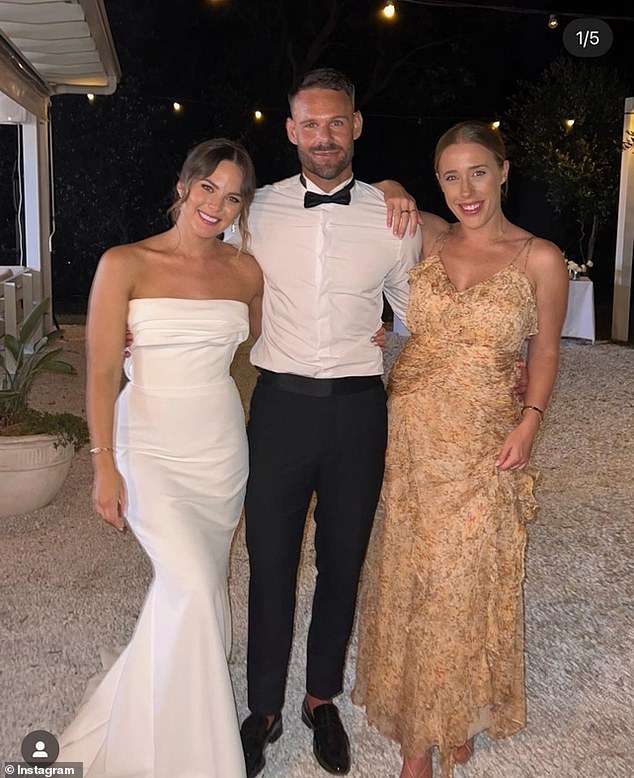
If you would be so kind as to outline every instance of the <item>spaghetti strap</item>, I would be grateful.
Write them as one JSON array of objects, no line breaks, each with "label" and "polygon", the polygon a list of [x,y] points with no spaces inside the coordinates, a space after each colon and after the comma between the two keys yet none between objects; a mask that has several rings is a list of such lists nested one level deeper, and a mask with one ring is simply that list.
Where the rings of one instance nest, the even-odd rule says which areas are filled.
[{"label": "spaghetti strap", "polygon": [[436,238],[434,242],[431,250],[428,255],[431,257],[436,256],[440,257],[440,252],[441,252],[452,229],[452,224],[447,229],[439,234]]},{"label": "spaghetti strap", "polygon": [[535,236],[529,236],[523,244],[515,256],[508,265],[513,266],[518,260],[526,249],[526,252],[523,265],[520,269],[522,273],[525,273],[532,243],[534,240]]}]

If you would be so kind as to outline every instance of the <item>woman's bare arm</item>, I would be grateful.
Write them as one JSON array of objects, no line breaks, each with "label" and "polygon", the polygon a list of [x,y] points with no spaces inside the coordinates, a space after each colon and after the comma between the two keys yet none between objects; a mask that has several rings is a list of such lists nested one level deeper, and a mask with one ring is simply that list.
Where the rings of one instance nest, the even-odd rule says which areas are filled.
[{"label": "woman's bare arm", "polygon": [[132,292],[132,277],[128,246],[112,248],[104,254],[99,263],[90,294],[86,332],[87,364],[86,407],[92,447],[100,450],[93,454],[94,473],[93,502],[98,513],[108,522],[123,530],[126,507],[125,485],[115,466],[113,451],[114,406],[120,388],[122,361],[122,345],[124,341],[129,300]]}]

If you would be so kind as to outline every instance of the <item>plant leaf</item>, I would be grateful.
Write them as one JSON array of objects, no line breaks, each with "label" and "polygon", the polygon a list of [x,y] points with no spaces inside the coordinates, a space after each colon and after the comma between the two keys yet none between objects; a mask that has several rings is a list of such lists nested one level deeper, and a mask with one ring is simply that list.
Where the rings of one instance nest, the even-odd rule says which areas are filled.
[{"label": "plant leaf", "polygon": [[49,370],[49,364],[57,361],[56,357],[63,350],[60,348],[44,353],[32,353],[25,356],[19,370],[16,370],[13,376],[12,386],[27,396],[30,391],[33,382],[38,374]]},{"label": "plant leaf", "polygon": [[45,337],[51,342],[63,338],[64,330],[60,329],[54,329],[47,333]]},{"label": "plant leaf", "polygon": [[17,362],[19,360],[20,352],[22,347],[20,342],[12,334],[6,333],[3,338],[5,346]]},{"label": "plant leaf", "polygon": [[62,349],[58,348],[43,354],[35,354],[29,355],[25,360],[25,364],[29,362],[27,376],[33,378],[41,372],[51,372],[71,374],[76,374],[75,368],[69,363],[57,359],[57,355],[61,353]]},{"label": "plant leaf", "polygon": [[20,330],[19,339],[22,344],[27,344],[31,336],[41,322],[45,311],[48,305],[49,298],[47,297],[37,304],[23,321]]},{"label": "plant leaf", "polygon": [[48,372],[62,374],[76,375],[77,371],[72,364],[62,361],[58,360],[48,364],[42,369]]},{"label": "plant leaf", "polygon": [[51,341],[58,340],[62,334],[62,330],[54,330],[39,337],[31,344],[40,325],[48,302],[47,298],[34,307],[22,323],[18,337],[8,334],[0,338],[0,343],[4,344],[4,349],[0,354],[0,431],[11,428],[29,412],[27,402],[34,382],[40,373],[47,372],[76,376],[77,372],[72,364],[58,359],[63,347],[51,348]]}]

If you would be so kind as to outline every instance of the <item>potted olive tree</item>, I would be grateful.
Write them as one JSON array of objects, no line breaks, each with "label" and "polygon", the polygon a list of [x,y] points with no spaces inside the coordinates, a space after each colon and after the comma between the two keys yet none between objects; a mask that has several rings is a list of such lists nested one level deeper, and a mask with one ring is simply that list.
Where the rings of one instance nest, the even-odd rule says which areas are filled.
[{"label": "potted olive tree", "polygon": [[38,376],[45,372],[76,374],[75,367],[57,358],[62,349],[53,345],[62,333],[56,329],[38,338],[38,333],[49,300],[43,300],[29,313],[21,324],[17,337],[7,333],[0,338],[0,517],[28,512],[45,505],[54,498],[66,478],[74,452],[88,440],[87,424],[81,417],[68,413],[51,413],[38,411],[29,406],[29,397]]},{"label": "potted olive tree", "polygon": [[583,272],[592,266],[596,241],[601,227],[617,207],[622,139],[623,105],[629,90],[615,71],[595,62],[583,62],[574,57],[556,59],[535,82],[520,82],[504,116],[504,134],[513,155],[513,163],[528,177],[544,187],[546,199],[556,213],[576,224],[576,238],[566,248],[566,255],[575,262],[575,268]]}]

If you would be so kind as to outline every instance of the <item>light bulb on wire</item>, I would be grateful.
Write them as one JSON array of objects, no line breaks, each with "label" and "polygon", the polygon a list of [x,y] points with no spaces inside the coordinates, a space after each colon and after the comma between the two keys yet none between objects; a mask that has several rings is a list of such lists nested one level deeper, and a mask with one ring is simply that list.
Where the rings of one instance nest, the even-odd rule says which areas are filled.
[{"label": "light bulb on wire", "polygon": [[394,19],[396,11],[394,3],[392,0],[388,0],[383,8],[381,13],[385,18],[390,19]]},{"label": "light bulb on wire", "polygon": [[553,30],[557,28],[558,26],[558,20],[555,14],[550,14],[549,17],[548,21],[548,25],[549,29]]}]

